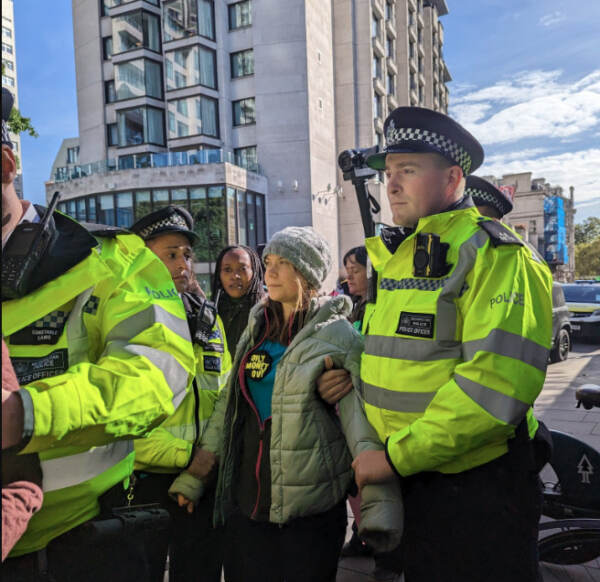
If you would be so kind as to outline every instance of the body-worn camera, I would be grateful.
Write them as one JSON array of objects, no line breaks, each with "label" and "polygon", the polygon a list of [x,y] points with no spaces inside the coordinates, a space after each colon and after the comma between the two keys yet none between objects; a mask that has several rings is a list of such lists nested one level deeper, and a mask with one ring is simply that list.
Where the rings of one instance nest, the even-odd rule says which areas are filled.
[{"label": "body-worn camera", "polygon": [[216,306],[211,302],[192,293],[184,293],[182,298],[186,312],[189,327],[191,336],[193,342],[203,347],[207,347],[216,322],[217,313]]},{"label": "body-worn camera", "polygon": [[57,238],[56,227],[52,216],[60,197],[56,191],[50,204],[39,223],[25,222],[17,225],[7,242],[3,250],[1,287],[2,299],[7,300],[22,297],[28,293],[32,277],[38,266],[39,262]]},{"label": "body-worn camera", "polygon": [[374,176],[377,172],[371,169],[366,166],[366,160],[368,156],[378,153],[379,149],[378,146],[374,146],[370,148],[347,149],[341,152],[338,157],[338,165],[343,172],[349,172],[353,169],[367,168]]},{"label": "body-worn camera", "polygon": [[449,248],[449,244],[441,242],[439,236],[432,233],[419,233],[415,239],[415,246],[413,263],[414,265],[414,275],[420,277],[441,277],[445,275],[449,272],[451,265],[446,263],[447,252]]}]

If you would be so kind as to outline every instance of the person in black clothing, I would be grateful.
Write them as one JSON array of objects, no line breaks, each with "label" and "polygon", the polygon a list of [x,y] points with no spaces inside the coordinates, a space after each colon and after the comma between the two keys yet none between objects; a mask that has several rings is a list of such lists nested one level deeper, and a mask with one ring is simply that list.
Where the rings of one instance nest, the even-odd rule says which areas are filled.
[{"label": "person in black clothing", "polygon": [[361,332],[367,297],[367,254],[365,246],[359,246],[351,249],[343,256],[343,263],[347,273],[348,294],[352,296],[353,306],[350,321]]},{"label": "person in black clothing", "polygon": [[263,269],[258,255],[252,248],[242,245],[232,245],[223,249],[217,257],[216,266],[211,285],[212,297],[224,326],[228,347],[233,360],[238,341],[247,324],[250,310],[265,294],[263,284]]}]

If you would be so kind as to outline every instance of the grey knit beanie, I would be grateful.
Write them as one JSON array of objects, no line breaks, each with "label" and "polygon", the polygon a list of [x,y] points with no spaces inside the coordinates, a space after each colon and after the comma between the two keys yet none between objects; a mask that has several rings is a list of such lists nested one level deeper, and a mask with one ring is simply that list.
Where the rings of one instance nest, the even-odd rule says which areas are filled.
[{"label": "grey knit beanie", "polygon": [[306,280],[311,287],[318,290],[327,276],[332,266],[332,258],[328,243],[312,227],[295,227],[291,226],[275,233],[265,247],[262,255],[263,259],[270,254],[278,255],[290,261]]}]

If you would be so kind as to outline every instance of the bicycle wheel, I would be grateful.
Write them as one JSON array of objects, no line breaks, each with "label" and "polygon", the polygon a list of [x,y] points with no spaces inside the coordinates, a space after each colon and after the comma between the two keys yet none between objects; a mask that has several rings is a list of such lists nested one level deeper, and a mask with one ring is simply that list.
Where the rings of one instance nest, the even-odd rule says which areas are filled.
[{"label": "bicycle wheel", "polygon": [[572,530],[562,531],[539,540],[538,544],[539,556],[539,560],[556,564],[566,565],[581,564],[595,559],[600,557],[600,530],[594,529],[570,529]]}]

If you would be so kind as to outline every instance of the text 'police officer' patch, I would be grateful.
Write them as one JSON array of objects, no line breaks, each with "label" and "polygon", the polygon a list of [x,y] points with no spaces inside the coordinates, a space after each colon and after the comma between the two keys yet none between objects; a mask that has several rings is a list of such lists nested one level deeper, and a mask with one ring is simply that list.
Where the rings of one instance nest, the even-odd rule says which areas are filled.
[{"label": "text 'police officer' patch", "polygon": [[63,332],[69,313],[58,310],[50,313],[44,317],[32,323],[26,327],[16,332],[10,336],[10,343],[13,345],[39,345],[43,344],[50,345],[56,345]]},{"label": "text 'police officer' patch", "polygon": [[37,380],[56,376],[65,372],[68,368],[68,349],[58,349],[45,356],[36,358],[14,357],[10,357],[20,385],[25,385]]},{"label": "text 'police officer' patch", "polygon": [[205,355],[203,358],[204,368],[205,371],[214,372],[221,372],[221,359],[218,357]]},{"label": "text 'police officer' patch", "polygon": [[245,369],[246,377],[253,380],[258,381],[262,380],[270,371],[273,361],[271,356],[266,350],[258,350],[250,355],[246,363]]},{"label": "text 'police officer' patch", "polygon": [[396,333],[411,336],[425,338],[433,338],[434,324],[434,314],[423,314],[417,313],[401,312],[399,323]]}]

